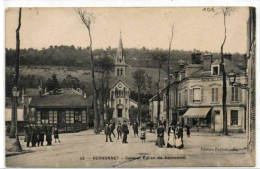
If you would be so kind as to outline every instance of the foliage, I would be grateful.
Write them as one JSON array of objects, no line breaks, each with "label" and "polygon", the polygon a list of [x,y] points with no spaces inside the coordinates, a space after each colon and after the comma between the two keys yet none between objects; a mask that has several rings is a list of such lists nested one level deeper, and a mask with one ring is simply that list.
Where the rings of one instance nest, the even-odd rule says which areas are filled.
[{"label": "foliage", "polygon": [[53,74],[51,78],[50,80],[50,78],[48,79],[46,84],[48,92],[49,91],[51,91],[55,89],[59,89],[60,87],[59,83],[57,79],[56,74]]}]

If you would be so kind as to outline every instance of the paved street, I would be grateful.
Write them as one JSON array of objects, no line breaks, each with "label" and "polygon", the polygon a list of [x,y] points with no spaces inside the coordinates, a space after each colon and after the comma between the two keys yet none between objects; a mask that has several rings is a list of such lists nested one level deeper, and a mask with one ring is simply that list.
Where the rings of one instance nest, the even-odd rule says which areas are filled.
[{"label": "paved street", "polygon": [[[93,134],[93,130],[90,130],[77,133],[60,134],[61,143],[53,143],[53,146],[49,147],[46,146],[33,148],[26,148],[22,137],[20,138],[22,146],[26,153],[6,157],[6,165],[9,167],[87,167],[142,167],[154,166],[152,167],[167,166],[169,167],[174,166],[217,166],[221,165],[228,166],[243,166],[250,165],[251,159],[246,152],[246,134],[231,134],[231,136],[222,136],[218,134],[206,133],[191,133],[191,138],[184,137],[184,149],[181,150],[173,148],[159,148],[155,146],[156,135],[152,133],[147,132],[147,138],[146,143],[141,143],[140,139],[134,137],[131,131],[128,140],[129,144],[122,144],[122,140],[118,140],[112,137],[114,142],[110,143],[111,142],[105,143],[105,134],[95,135]],[[10,147],[12,141],[6,136],[6,148]]]}]

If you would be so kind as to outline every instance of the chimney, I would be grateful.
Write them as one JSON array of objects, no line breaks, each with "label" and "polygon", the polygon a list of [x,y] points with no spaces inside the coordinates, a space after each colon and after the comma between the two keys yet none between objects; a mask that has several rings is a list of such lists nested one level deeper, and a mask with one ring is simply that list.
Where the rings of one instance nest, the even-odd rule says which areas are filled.
[{"label": "chimney", "polygon": [[192,64],[201,64],[202,62],[201,53],[199,51],[193,50],[195,51],[191,54],[192,60]]},{"label": "chimney", "polygon": [[208,53],[205,53],[203,56],[203,71],[210,71],[211,69],[212,58],[212,54]]},{"label": "chimney", "polygon": [[230,61],[232,61],[232,54],[228,53],[225,53],[224,55],[224,59],[226,59]]}]

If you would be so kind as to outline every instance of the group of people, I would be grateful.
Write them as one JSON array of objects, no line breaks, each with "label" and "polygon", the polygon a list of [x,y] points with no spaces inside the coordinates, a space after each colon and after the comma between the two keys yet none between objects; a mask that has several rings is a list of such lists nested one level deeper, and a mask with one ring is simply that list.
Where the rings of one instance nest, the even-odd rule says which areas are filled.
[{"label": "group of people", "polygon": [[[169,127],[168,129],[168,133],[167,148],[176,148],[180,149],[184,148],[183,134],[184,130],[182,125],[178,123],[177,125],[172,122],[171,122]],[[115,122],[112,121],[108,123],[107,122],[105,127],[104,132],[106,136],[106,141],[107,143],[109,139],[111,143],[112,142],[113,142],[111,135],[113,135],[115,139],[116,137],[116,136],[114,132],[115,128],[117,132],[117,137],[118,140],[122,138],[123,134],[123,138],[122,142],[124,143],[128,143],[127,140],[127,136],[129,132],[128,126],[126,121],[123,122],[123,125],[121,125],[121,122],[118,122],[117,128]],[[155,145],[161,148],[165,146],[164,136],[165,130],[166,132],[164,123],[160,122],[159,122],[157,130],[157,139]],[[134,137],[139,137],[139,126],[138,122],[134,122],[133,127],[132,125]],[[145,127],[141,127],[140,138],[142,141],[142,143],[145,143],[146,137],[146,131]],[[187,125],[185,125],[186,130],[188,138],[190,135],[190,127]],[[148,127],[150,128],[150,132],[152,132],[153,123],[148,123]]]},{"label": "group of people", "polygon": [[[122,134],[123,134],[123,138],[122,142],[124,143],[128,143],[127,140],[127,136],[129,133],[128,125],[127,125],[126,121],[124,121],[122,126],[120,122],[118,122],[117,131],[118,135],[118,139],[121,138],[122,138]],[[115,137],[116,137],[114,133],[115,127],[115,122],[111,122],[109,123],[107,122],[105,127],[104,132],[106,136],[106,141],[107,143],[109,138],[110,142],[113,142],[111,136],[112,133],[115,139]]]},{"label": "group of people", "polygon": [[[184,148],[183,133],[183,126],[180,124],[174,125],[173,122],[172,122],[169,127],[168,131],[168,135],[167,148],[176,148],[180,149]],[[157,129],[157,138],[156,145],[161,148],[162,147],[165,145],[164,136],[164,132],[165,132],[163,123],[159,123],[159,127]],[[190,127],[187,125],[185,125],[188,138],[189,136],[190,138]]]},{"label": "group of people", "polygon": [[52,126],[48,125],[42,126],[44,125],[37,126],[34,124],[29,124],[31,125],[27,125],[25,129],[25,137],[24,141],[26,142],[26,146],[29,147],[31,143],[31,147],[36,147],[37,144],[38,148],[40,145],[43,146],[44,140],[44,138],[46,138],[47,144],[47,146],[51,146],[52,144],[52,133],[54,136],[55,142],[56,144],[56,139],[60,144],[58,128],[52,129]]}]

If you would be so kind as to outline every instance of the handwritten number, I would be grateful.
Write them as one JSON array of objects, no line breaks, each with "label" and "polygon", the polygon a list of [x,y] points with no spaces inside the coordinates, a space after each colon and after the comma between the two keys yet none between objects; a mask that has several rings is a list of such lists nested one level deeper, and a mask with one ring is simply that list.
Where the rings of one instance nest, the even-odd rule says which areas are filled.
[{"label": "handwritten number", "polygon": [[212,7],[210,8],[203,8],[203,11],[208,12],[215,12],[214,8]]}]

